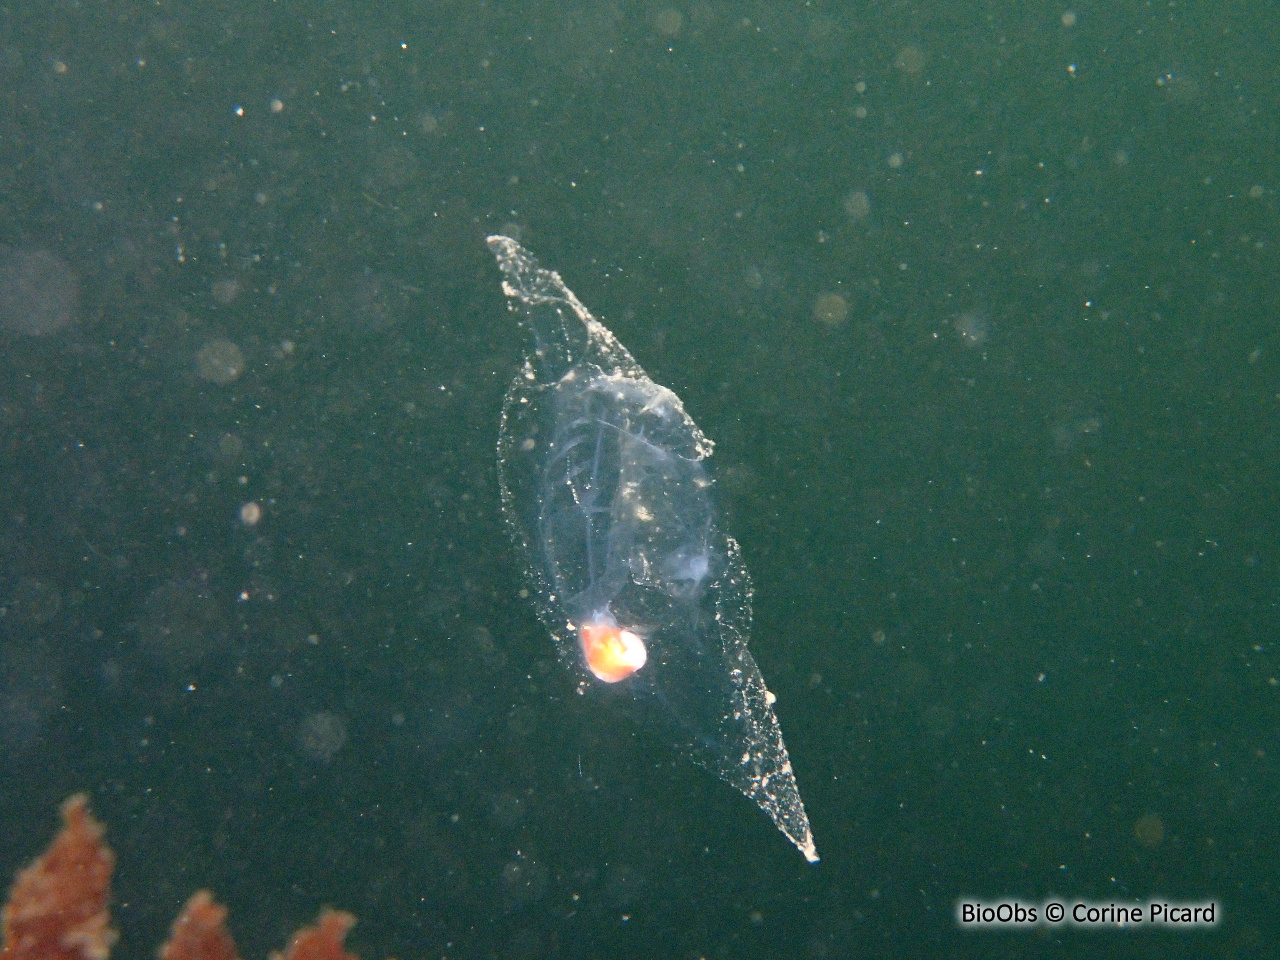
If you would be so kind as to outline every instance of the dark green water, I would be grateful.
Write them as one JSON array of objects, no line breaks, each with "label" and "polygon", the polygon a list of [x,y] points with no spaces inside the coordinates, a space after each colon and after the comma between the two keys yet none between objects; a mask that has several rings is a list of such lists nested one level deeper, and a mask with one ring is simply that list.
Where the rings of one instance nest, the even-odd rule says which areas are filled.
[{"label": "dark green water", "polygon": [[[118,957],[149,957],[185,897],[206,886],[227,903],[244,957],[262,957],[328,903],[358,914],[350,945],[367,957],[1267,956],[1275,950],[1280,736],[1276,505],[1280,438],[1279,31],[1271,4],[864,4],[137,3],[0,5],[0,871],[10,875],[48,842],[62,798],[87,790],[117,852]],[[521,569],[499,513],[495,455],[499,408],[521,351],[483,236],[516,230],[715,439],[720,506],[756,580],[754,653],[771,687],[823,862],[811,867],[750,803],[649,736],[577,698],[521,588]],[[969,932],[953,921],[958,897],[1040,903],[1054,894],[1068,901],[1217,900],[1223,918],[1213,930]]]}]

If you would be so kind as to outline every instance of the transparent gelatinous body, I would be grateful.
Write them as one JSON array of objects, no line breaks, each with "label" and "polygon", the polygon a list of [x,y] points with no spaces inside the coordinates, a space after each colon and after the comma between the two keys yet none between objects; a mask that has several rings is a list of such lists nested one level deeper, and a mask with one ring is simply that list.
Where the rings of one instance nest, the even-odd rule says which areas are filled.
[{"label": "transparent gelatinous body", "polygon": [[559,657],[576,675],[581,693],[596,692],[641,721],[664,731],[687,754],[753,799],[811,862],[819,858],[764,678],[749,651],[751,584],[736,542],[716,526],[712,479],[704,463],[714,450],[672,391],[652,381],[612,333],[593,317],[559,278],[510,238],[495,235],[487,240],[504,275],[504,291],[526,334],[528,355],[505,400],[498,449],[498,463],[504,513],[525,552],[538,613],[556,641]]}]

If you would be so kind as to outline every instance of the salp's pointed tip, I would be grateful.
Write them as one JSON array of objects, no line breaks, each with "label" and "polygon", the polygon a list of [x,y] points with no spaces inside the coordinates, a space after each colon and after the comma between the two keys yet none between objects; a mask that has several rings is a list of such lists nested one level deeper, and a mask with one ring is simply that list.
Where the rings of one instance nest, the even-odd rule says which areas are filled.
[{"label": "salp's pointed tip", "polygon": [[796,845],[805,858],[810,863],[815,863],[819,862],[820,858],[816,850],[816,846],[811,835],[805,838],[803,842],[797,842]]},{"label": "salp's pointed tip", "polygon": [[815,841],[806,819],[799,829],[793,832],[785,826],[779,825],[782,831],[809,863],[817,863],[820,859],[816,849]]}]

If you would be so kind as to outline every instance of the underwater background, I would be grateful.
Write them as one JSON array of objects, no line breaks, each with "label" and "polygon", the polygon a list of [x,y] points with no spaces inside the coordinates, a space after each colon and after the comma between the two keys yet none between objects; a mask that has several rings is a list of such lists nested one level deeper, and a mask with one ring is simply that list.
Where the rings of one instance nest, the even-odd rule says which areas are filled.
[{"label": "underwater background", "polygon": [[[1280,485],[1279,22],[1270,3],[581,2],[52,2],[0,4],[0,874],[10,876],[49,842],[63,798],[86,790],[116,852],[117,957],[149,956],[189,893],[208,886],[226,903],[244,957],[263,957],[327,903],[359,915],[349,945],[364,957],[1254,957],[1275,952],[1280,738],[1276,506]],[[522,590],[524,569],[501,517],[495,462],[500,405],[522,352],[484,236],[512,233],[573,289],[712,438],[721,523],[740,543],[755,584],[752,650],[771,688],[822,860],[809,866],[753,804],[651,735],[579,697]],[[1217,901],[1218,924],[1193,931],[960,930],[958,899],[1045,901]]]}]

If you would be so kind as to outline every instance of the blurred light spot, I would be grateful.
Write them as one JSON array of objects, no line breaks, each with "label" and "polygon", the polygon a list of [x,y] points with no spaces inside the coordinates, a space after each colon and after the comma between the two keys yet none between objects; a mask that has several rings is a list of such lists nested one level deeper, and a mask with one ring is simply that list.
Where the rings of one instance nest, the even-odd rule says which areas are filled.
[{"label": "blurred light spot", "polygon": [[237,299],[242,291],[242,284],[238,279],[229,278],[216,281],[212,284],[211,291],[214,298],[220,304],[227,305]]},{"label": "blurred light spot", "polygon": [[196,360],[198,373],[202,379],[220,385],[225,385],[234,381],[243,373],[245,366],[243,354],[237,345],[227,339],[217,339],[207,343],[199,349]]},{"label": "blurred light spot", "polygon": [[175,580],[157,587],[146,599],[137,627],[141,647],[155,660],[175,672],[185,672],[198,664],[214,651],[222,651],[229,641],[220,606],[212,595],[205,577],[197,576],[187,580]]},{"label": "blurred light spot", "polygon": [[25,576],[19,579],[9,597],[4,604],[6,615],[12,622],[37,626],[45,625],[57,617],[62,605],[62,597],[57,588],[36,578]]},{"label": "blurred light spot", "polygon": [[326,711],[320,711],[308,715],[299,723],[298,744],[303,753],[311,759],[326,763],[347,743],[347,734],[344,722],[336,714]]},{"label": "blurred light spot", "polygon": [[856,190],[849,193],[844,199],[843,204],[846,214],[854,221],[861,221],[869,215],[870,208],[869,195],[864,191]]},{"label": "blurred light spot", "polygon": [[915,46],[907,46],[900,51],[895,61],[895,66],[905,74],[914,77],[921,75],[926,63],[926,55],[921,49]]},{"label": "blurred light spot", "polygon": [[508,909],[519,909],[537,901],[544,895],[548,880],[546,866],[518,851],[515,858],[504,866],[501,874],[502,890]]},{"label": "blurred light spot", "polygon": [[504,829],[511,829],[519,825],[524,816],[525,804],[519,796],[508,792],[501,792],[492,797],[490,803],[491,817],[495,824]]},{"label": "blurred light spot", "polygon": [[991,321],[985,310],[975,309],[963,312],[957,315],[953,323],[954,328],[961,339],[967,345],[973,347],[979,346],[986,342],[991,332]]},{"label": "blurred light spot", "polygon": [[61,330],[72,323],[79,294],[78,282],[73,271],[63,259],[45,250],[12,250],[0,248],[0,327],[14,334],[26,336],[42,336]]},{"label": "blurred light spot", "polygon": [[48,721],[55,715],[64,696],[54,661],[32,647],[12,645],[0,648],[0,757],[11,758],[40,747]]},{"label": "blurred light spot", "polygon": [[1136,839],[1144,846],[1151,848],[1159,846],[1164,836],[1164,826],[1161,817],[1154,813],[1148,813],[1138,818],[1134,825],[1133,830]]},{"label": "blurred light spot", "polygon": [[666,37],[674,37],[678,35],[683,25],[683,16],[679,11],[672,8],[664,8],[655,13],[653,19],[654,28],[660,34]]},{"label": "blurred light spot", "polygon": [[818,297],[813,308],[813,315],[815,319],[829,327],[837,327],[843,324],[847,318],[848,312],[848,305],[844,298],[836,293],[827,293]]},{"label": "blurred light spot", "polygon": [[244,445],[242,440],[238,435],[231,433],[225,433],[219,438],[217,448],[219,456],[228,460],[239,460],[243,451]]}]

